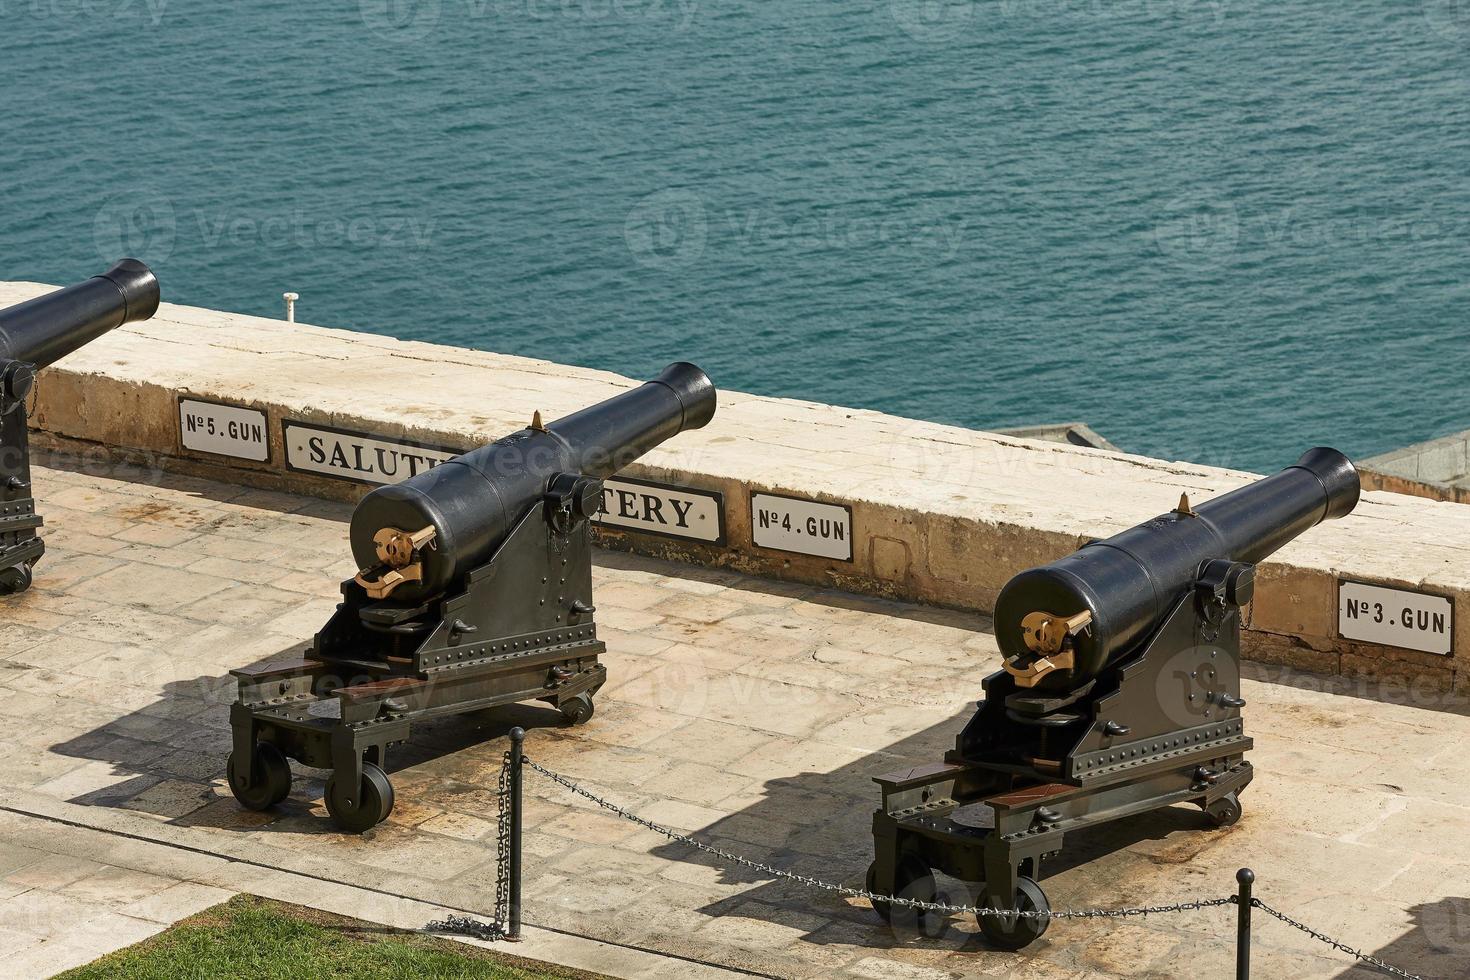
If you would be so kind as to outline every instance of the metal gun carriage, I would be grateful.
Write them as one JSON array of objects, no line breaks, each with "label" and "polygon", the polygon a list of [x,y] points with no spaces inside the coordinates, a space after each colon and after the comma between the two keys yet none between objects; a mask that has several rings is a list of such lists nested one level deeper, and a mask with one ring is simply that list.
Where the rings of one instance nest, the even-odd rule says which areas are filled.
[{"label": "metal gun carriage", "polygon": [[[1255,565],[1312,526],[1351,513],[1359,498],[1359,479],[1351,461],[1335,450],[1318,448],[1281,472],[1193,507],[1184,496],[1175,510],[1011,579],[996,600],[995,633],[1005,665],[983,681],[984,698],[942,762],[878,776],[883,805],[874,813],[875,859],[868,872],[868,889],[876,894],[933,902],[933,869],[983,886],[980,927],[993,946],[1018,950],[1041,936],[1049,919],[1014,914],[1049,910],[1039,880],[1042,863],[1058,854],[1068,833],[1179,803],[1197,804],[1217,826],[1229,826],[1241,817],[1240,795],[1254,775],[1243,754],[1253,746],[1243,727],[1239,664],[1241,612],[1253,597]],[[898,907],[877,901],[878,913],[888,920]]]},{"label": "metal gun carriage", "polygon": [[589,521],[602,505],[602,479],[682,431],[703,427],[716,411],[716,390],[704,372],[689,363],[675,363],[651,382],[545,426],[538,413],[529,428],[370,493],[356,507],[348,533],[360,573],[342,585],[343,601],[301,660],[233,671],[240,693],[231,713],[233,741],[227,776],[236,799],[251,809],[268,809],[288,796],[291,777],[288,759],[332,771],[325,793],[326,808],[339,827],[360,834],[388,817],[395,797],[385,771],[388,748],[408,740],[412,721],[530,700],[548,701],[575,725],[592,718],[595,694],[607,678],[594,619]]},{"label": "metal gun carriage", "polygon": [[37,532],[44,524],[35,507],[30,470],[27,403],[35,386],[36,372],[124,323],[148,319],[156,313],[160,302],[159,282],[144,263],[132,258],[120,260],[111,270],[85,281],[0,310],[0,595],[20,593],[32,585],[33,569],[46,549]]}]

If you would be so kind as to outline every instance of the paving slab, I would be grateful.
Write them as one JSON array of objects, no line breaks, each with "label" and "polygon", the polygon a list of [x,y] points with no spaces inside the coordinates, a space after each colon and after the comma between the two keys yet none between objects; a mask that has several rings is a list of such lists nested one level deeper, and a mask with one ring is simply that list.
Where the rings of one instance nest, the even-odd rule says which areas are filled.
[{"label": "paving slab", "polygon": [[[51,543],[33,591],[0,604],[0,800],[10,817],[89,829],[113,842],[108,851],[27,861],[37,835],[2,836],[0,900],[24,899],[25,915],[0,930],[0,952],[25,957],[29,941],[66,920],[79,957],[94,934],[132,935],[222,891],[257,890],[285,873],[292,901],[320,904],[332,896],[492,912],[495,880],[494,782],[511,726],[527,727],[531,757],[650,818],[775,868],[858,886],[869,859],[875,773],[941,758],[1000,659],[987,618],[606,551],[597,554],[596,587],[610,679],[590,725],[566,730],[549,707],[517,706],[424,724],[389,764],[399,801],[391,820],[360,838],[336,833],[321,804],[324,773],[298,768],[290,799],[267,815],[239,810],[224,783],[232,668],[299,652],[333,609],[339,581],[354,572],[345,545],[346,507],[191,478],[43,468],[35,476]],[[1256,868],[1261,898],[1323,930],[1429,977],[1470,974],[1470,718],[1452,704],[1407,690],[1250,664],[1243,687],[1258,770],[1240,825],[1217,832],[1193,809],[1164,810],[1073,839],[1044,882],[1055,908],[1115,908],[1229,894],[1237,867]],[[535,775],[527,783],[526,920],[549,936],[568,934],[602,942],[580,966],[625,975],[669,976],[695,967],[634,958],[640,949],[777,977],[1160,977],[1229,975],[1234,909],[1053,925],[1043,940],[1019,955],[986,950],[973,921],[954,916],[926,937],[882,927],[864,902],[806,888],[701,853],[606,813]],[[1260,922],[1255,956],[1263,976],[1356,977],[1343,955],[1269,920]],[[954,900],[974,897],[961,882],[943,883]]]}]

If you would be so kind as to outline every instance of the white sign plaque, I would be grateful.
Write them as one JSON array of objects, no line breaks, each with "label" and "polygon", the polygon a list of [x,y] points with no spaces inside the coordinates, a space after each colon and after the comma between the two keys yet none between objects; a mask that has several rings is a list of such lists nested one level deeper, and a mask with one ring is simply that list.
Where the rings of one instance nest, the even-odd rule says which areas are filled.
[{"label": "white sign plaque", "polygon": [[180,444],[187,450],[260,462],[267,461],[270,456],[266,414],[261,411],[219,403],[181,398],[179,402],[179,420]]},{"label": "white sign plaque", "polygon": [[1451,655],[1453,648],[1453,606],[1451,600],[1443,596],[1408,590],[1347,581],[1339,581],[1339,635],[1343,638],[1443,655]]},{"label": "white sign plaque", "polygon": [[693,540],[719,545],[725,544],[723,517],[723,497],[719,493],[672,485],[621,477],[604,480],[602,510],[594,519],[597,524],[615,528]]},{"label": "white sign plaque", "polygon": [[436,447],[425,447],[387,437],[285,420],[282,426],[287,469],[374,484],[390,484],[400,482],[456,456],[460,452]]},{"label": "white sign plaque", "polygon": [[751,524],[754,542],[758,547],[845,561],[852,561],[852,512],[847,506],[763,493],[751,493]]}]

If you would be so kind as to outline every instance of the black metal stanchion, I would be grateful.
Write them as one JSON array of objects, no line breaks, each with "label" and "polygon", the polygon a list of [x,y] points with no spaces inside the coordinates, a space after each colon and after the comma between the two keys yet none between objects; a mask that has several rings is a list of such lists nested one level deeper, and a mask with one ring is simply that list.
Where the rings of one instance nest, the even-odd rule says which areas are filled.
[{"label": "black metal stanchion", "polygon": [[1236,974],[1237,980],[1249,980],[1250,970],[1251,919],[1252,901],[1252,887],[1255,877],[1253,871],[1247,868],[1243,868],[1238,871],[1236,876],[1239,887],[1237,898],[1238,911],[1237,959]]},{"label": "black metal stanchion", "polygon": [[521,937],[522,898],[521,887],[522,825],[522,785],[525,730],[516,726],[509,733],[511,741],[510,781],[509,876],[509,899],[507,940],[519,941]]}]

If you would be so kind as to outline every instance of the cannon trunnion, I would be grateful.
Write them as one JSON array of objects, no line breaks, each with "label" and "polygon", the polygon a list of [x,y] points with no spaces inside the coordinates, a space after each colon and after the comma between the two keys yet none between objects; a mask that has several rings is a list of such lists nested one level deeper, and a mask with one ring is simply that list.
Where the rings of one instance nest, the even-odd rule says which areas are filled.
[{"label": "cannon trunnion", "polygon": [[44,553],[44,542],[37,534],[43,524],[32,494],[28,441],[28,404],[34,391],[37,371],[124,323],[153,317],[160,303],[159,283],[146,265],[134,259],[123,259],[106,273],[0,311],[0,596],[22,592],[32,584],[33,569]]},{"label": "cannon trunnion", "polygon": [[[1282,472],[1214,499],[1196,509],[1183,498],[1176,510],[1010,580],[997,601],[995,629],[1005,666],[983,680],[984,698],[942,762],[876,776],[884,800],[874,816],[875,859],[868,873],[869,892],[933,902],[935,870],[983,885],[981,931],[999,949],[1020,949],[1041,936],[1050,920],[1013,914],[1048,909],[1039,881],[1043,861],[1058,854],[1068,833],[1179,803],[1197,804],[1217,827],[1229,826],[1242,816],[1240,797],[1254,773],[1244,755],[1252,746],[1241,719],[1240,628],[1254,591],[1254,565],[1308,528],[1352,511],[1360,492],[1351,461],[1334,450],[1316,449]],[[906,907],[874,902],[880,916],[915,918]]]},{"label": "cannon trunnion", "polygon": [[233,671],[240,693],[232,709],[233,746],[228,775],[234,796],[249,809],[265,809],[285,800],[291,786],[289,759],[332,771],[324,796],[328,811],[340,828],[360,834],[388,817],[395,795],[386,773],[387,750],[408,740],[413,721],[531,700],[549,702],[573,725],[593,717],[594,696],[606,680],[594,616],[590,522],[601,504],[603,478],[674,434],[704,425],[714,413],[716,393],[705,374],[691,364],[675,364],[649,383],[547,426],[537,419],[526,429],[396,484],[374,490],[359,503],[350,526],[353,550],[362,571],[342,586],[344,600],[300,660]]}]

